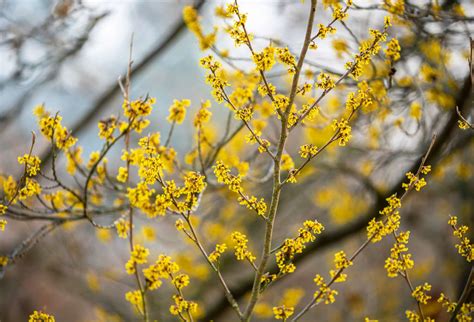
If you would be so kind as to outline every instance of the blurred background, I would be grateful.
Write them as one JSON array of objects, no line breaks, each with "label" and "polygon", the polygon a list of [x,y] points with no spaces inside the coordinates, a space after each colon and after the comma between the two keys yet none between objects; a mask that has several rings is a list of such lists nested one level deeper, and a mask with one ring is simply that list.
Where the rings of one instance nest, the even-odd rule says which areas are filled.
[{"label": "blurred background", "polygon": [[[274,243],[295,236],[304,219],[317,219],[326,226],[326,232],[298,260],[298,271],[273,286],[256,310],[255,320],[272,320],[271,307],[283,303],[298,306],[310,299],[315,288],[312,279],[315,273],[328,274],[334,253],[342,249],[349,255],[365,240],[365,225],[385,204],[385,198],[398,191],[405,172],[416,167],[433,134],[437,132],[438,140],[430,159],[433,169],[428,186],[405,201],[402,211],[403,228],[412,231],[410,246],[415,262],[412,278],[417,286],[426,280],[433,284],[432,296],[435,300],[441,291],[457,299],[470,268],[454,247],[456,241],[447,222],[450,214],[458,216],[461,223],[474,227],[473,132],[458,129],[455,105],[472,122],[472,89],[469,78],[469,39],[474,29],[474,4],[469,0],[447,1],[407,1],[404,18],[417,23],[397,24],[389,34],[400,39],[402,53],[390,84],[381,81],[388,66],[376,65],[365,79],[377,89],[374,106],[357,118],[353,127],[354,138],[347,148],[332,148],[307,171],[297,185],[284,190]],[[122,98],[117,79],[126,74],[131,39],[133,34],[132,98],[149,95],[157,98],[150,130],[168,133],[170,125],[165,119],[173,99],[190,99],[193,103],[185,123],[175,130],[172,145],[181,159],[193,146],[192,116],[202,100],[211,99],[209,87],[204,82],[205,72],[197,62],[206,54],[200,51],[197,41],[184,25],[181,16],[184,5],[198,6],[204,29],[208,31],[221,22],[214,14],[214,8],[223,1],[198,1],[0,0],[0,173],[10,175],[21,174],[16,157],[27,152],[31,143],[31,131],[39,132],[31,109],[43,102],[49,111],[61,113],[64,124],[77,136],[86,156],[103,146],[97,135],[97,122],[106,116],[121,113]],[[123,267],[129,256],[126,241],[118,238],[114,231],[98,230],[84,222],[64,225],[44,238],[5,272],[0,282],[0,322],[23,321],[36,308],[55,314],[57,321],[139,321],[122,294],[136,286]],[[349,271],[348,283],[338,286],[339,295],[335,304],[320,307],[305,317],[306,321],[362,321],[365,316],[386,321],[402,321],[406,309],[414,309],[415,304],[403,280],[386,278],[384,262],[390,251],[390,239],[368,248]],[[143,216],[136,223],[137,239],[152,249],[152,254],[171,253],[191,279],[189,297],[201,304],[200,320],[235,321],[211,270],[201,260],[196,249],[175,232],[173,217],[149,219]],[[350,17],[334,36],[318,43],[319,49],[308,57],[306,79],[313,79],[316,72],[327,71],[336,75],[344,72],[344,64],[358,48],[358,41],[368,37],[368,27],[380,29],[386,14],[381,1],[354,1],[359,8],[349,11]],[[248,29],[256,35],[256,48],[263,48],[270,40],[281,39],[296,53],[302,45],[309,4],[294,0],[239,1],[242,12],[248,12]],[[237,227],[248,234],[252,251],[259,253],[263,227],[227,193],[220,190],[202,200],[199,229],[209,249],[226,238]],[[296,133],[290,140],[287,151],[297,162],[299,145],[306,143],[323,144],[330,128],[323,116],[335,116],[343,110],[346,94],[358,86],[349,78],[340,89],[321,103],[322,116]],[[8,229],[0,234],[0,255],[9,253],[41,227],[40,221],[9,221]],[[251,271],[228,256],[223,264],[231,288],[243,302],[249,289]],[[173,320],[169,313],[171,290],[164,288],[152,294],[152,318],[161,321]],[[233,58],[249,57],[244,47],[236,49],[229,37],[218,37],[216,47],[221,51],[229,49]],[[213,130],[219,135],[227,115],[226,107],[213,103]],[[268,201],[271,193],[270,182],[254,183],[247,184]],[[446,320],[439,305],[434,300],[427,305],[430,316]],[[319,4],[316,24],[330,22],[331,12]],[[48,144],[39,138],[34,151],[40,156],[48,151]],[[119,149],[108,156],[111,170],[119,164]],[[255,177],[265,172],[265,165],[259,158],[255,163]],[[239,59],[228,60],[246,71],[250,64]],[[288,88],[288,80],[275,74],[274,83]],[[266,131],[274,134],[270,125]]]}]

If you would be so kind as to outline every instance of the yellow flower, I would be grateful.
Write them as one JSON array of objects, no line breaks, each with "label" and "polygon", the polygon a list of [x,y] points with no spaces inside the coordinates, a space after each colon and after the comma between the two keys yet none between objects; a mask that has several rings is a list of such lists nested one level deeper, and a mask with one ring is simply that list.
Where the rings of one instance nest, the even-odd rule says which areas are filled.
[{"label": "yellow flower", "polygon": [[420,120],[422,115],[422,108],[421,104],[417,102],[413,102],[410,106],[410,117],[411,117],[417,120]]},{"label": "yellow flower", "polygon": [[123,182],[124,184],[128,178],[128,173],[127,168],[123,167],[121,167],[118,169],[118,173],[116,177],[116,178],[119,182]]},{"label": "yellow flower", "polygon": [[184,100],[173,100],[173,104],[170,106],[169,111],[169,115],[167,119],[170,122],[177,122],[175,123],[180,124],[183,122],[186,115],[186,107],[190,107],[191,101],[187,99],[182,99]]},{"label": "yellow flower", "polygon": [[119,237],[124,239],[127,238],[129,230],[130,230],[130,224],[129,222],[124,220],[125,219],[118,219],[120,220],[116,221],[115,226]]},{"label": "yellow flower", "polygon": [[324,282],[324,278],[317,274],[314,279],[314,281],[319,288],[314,294],[315,299],[316,297],[318,298],[317,302],[324,301],[325,304],[330,304],[335,302],[335,296],[339,293],[335,290],[333,290]]},{"label": "yellow flower", "polygon": [[3,267],[7,265],[9,261],[8,257],[4,256],[0,256],[0,267]]},{"label": "yellow flower", "polygon": [[200,174],[196,172],[191,171],[186,174],[184,178],[184,188],[183,193],[197,194],[201,193],[206,187],[207,185],[205,181],[205,177]]},{"label": "yellow flower", "polygon": [[143,306],[144,306],[142,294],[139,289],[134,291],[130,291],[125,294],[125,299],[129,302],[136,308],[141,312],[143,312]]},{"label": "yellow flower", "polygon": [[326,26],[322,24],[318,24],[319,29],[318,34],[318,38],[324,39],[329,34],[333,34],[336,32],[336,28],[331,26]]},{"label": "yellow flower", "polygon": [[294,311],[294,308],[292,307],[287,307],[284,305],[277,307],[273,307],[273,312],[275,319],[281,319],[285,320],[292,315],[293,315]]},{"label": "yellow flower", "polygon": [[397,39],[396,38],[392,38],[387,44],[387,49],[385,50],[385,54],[389,60],[396,61],[400,59],[400,54],[401,48]]},{"label": "yellow flower", "polygon": [[28,176],[35,176],[40,170],[40,165],[41,161],[37,156],[33,156],[28,154],[24,154],[22,157],[18,157],[18,160],[19,164],[25,164],[26,168],[26,172]]},{"label": "yellow flower", "polygon": [[296,72],[296,59],[291,53],[287,47],[284,48],[277,48],[276,53],[277,57],[280,62],[288,67],[288,71],[291,75],[292,74]]},{"label": "yellow flower", "polygon": [[425,284],[421,286],[417,286],[412,293],[413,299],[414,297],[417,301],[418,302],[423,304],[427,304],[428,302],[432,297],[426,294],[426,292],[431,290],[431,285],[427,283],[423,283]]},{"label": "yellow flower", "polygon": [[227,249],[227,245],[225,244],[217,244],[214,251],[209,255],[209,259],[210,261],[215,263],[219,261],[220,257],[225,251]]},{"label": "yellow flower", "polygon": [[57,115],[53,117],[46,112],[41,113],[37,111],[35,113],[38,117],[38,122],[41,133],[49,140],[54,140],[54,144],[60,149],[66,151],[70,148],[77,142],[77,138],[74,138],[71,133],[67,128],[61,125],[62,116]]},{"label": "yellow flower", "polygon": [[146,280],[147,286],[151,291],[160,287],[162,283],[161,279],[166,279],[171,278],[173,274],[179,271],[179,267],[176,263],[172,261],[171,257],[163,255],[159,255],[158,260],[153,264],[143,270],[144,275]]},{"label": "yellow flower", "polygon": [[131,253],[131,257],[130,259],[134,262],[138,264],[143,264],[147,262],[147,258],[149,254],[149,250],[141,245],[139,244],[137,244],[133,246],[133,249]]},{"label": "yellow flower", "polygon": [[390,257],[386,259],[385,264],[385,269],[386,267],[388,277],[395,277],[402,273],[403,273],[412,268],[413,268],[414,264],[413,260],[411,258],[411,254],[407,253],[409,248],[407,246],[410,233],[409,231],[400,233],[396,238],[396,242],[391,249]]},{"label": "yellow flower", "polygon": [[258,70],[265,71],[267,71],[271,69],[275,63],[275,48],[270,46],[265,48],[264,48],[262,52],[260,53],[256,53],[253,55],[253,59],[256,66]]},{"label": "yellow flower", "polygon": [[257,258],[248,250],[247,245],[248,241],[247,236],[241,233],[236,231],[231,234],[231,238],[234,243],[235,257],[236,255],[237,260],[247,260],[251,262],[252,262]]},{"label": "yellow flower", "polygon": [[336,20],[340,20],[342,21],[346,19],[348,15],[346,11],[348,9],[344,10],[342,9],[340,4],[336,4],[334,7],[333,15],[333,19]]},{"label": "yellow flower", "polygon": [[124,111],[124,115],[128,118],[130,119],[148,115],[152,112],[153,105],[156,101],[156,99],[151,97],[147,97],[147,98],[143,100],[141,99],[136,100],[129,102],[131,101],[124,101],[122,106]]},{"label": "yellow flower", "polygon": [[299,152],[300,156],[305,159],[311,157],[312,157],[318,153],[318,148],[315,146],[311,144],[306,144],[302,146],[301,145]]},{"label": "yellow flower", "polygon": [[466,122],[462,120],[458,120],[458,127],[463,130],[466,130],[470,128],[469,124]]},{"label": "yellow flower", "polygon": [[219,103],[223,102],[226,97],[224,90],[224,88],[230,85],[223,76],[221,69],[221,64],[214,60],[213,56],[209,55],[200,60],[200,65],[211,72],[206,76],[206,81],[213,89],[212,94],[215,100]]},{"label": "yellow flower", "polygon": [[292,261],[293,261],[295,255],[303,252],[306,243],[312,242],[316,239],[316,235],[319,235],[324,230],[324,226],[316,220],[314,221],[307,220],[303,223],[303,227],[298,229],[298,237],[291,239],[286,238],[282,245],[278,251],[275,255],[277,264],[279,268],[281,273],[285,274],[294,272],[296,268]]},{"label": "yellow flower", "polygon": [[200,127],[205,123],[209,122],[210,118],[211,120],[212,113],[208,110],[211,106],[210,100],[206,100],[206,101],[202,103],[200,108],[196,114],[193,123],[195,127]]},{"label": "yellow flower", "polygon": [[348,143],[352,136],[351,131],[351,126],[349,126],[347,120],[341,119],[341,121],[334,120],[332,125],[333,129],[338,131],[339,144],[340,146],[344,146]]},{"label": "yellow flower", "polygon": [[189,276],[185,274],[179,274],[179,275],[173,278],[172,281],[176,288],[180,290],[188,285],[190,281]]},{"label": "yellow flower", "polygon": [[99,121],[98,125],[99,131],[99,136],[101,139],[105,139],[106,141],[110,142],[114,140],[113,134],[117,126],[117,119],[114,117],[107,118],[109,119]]},{"label": "yellow flower", "polygon": [[54,316],[46,314],[41,311],[37,311],[35,310],[29,317],[29,318],[28,322],[55,322],[55,320]]},{"label": "yellow flower", "polygon": [[20,200],[24,200],[31,196],[38,195],[41,193],[41,187],[39,183],[33,179],[27,177],[24,185],[19,191],[18,197]]},{"label": "yellow flower", "polygon": [[81,157],[82,151],[82,147],[77,147],[73,149],[68,149],[66,152],[67,164],[66,168],[67,172],[71,175],[74,175],[77,169],[77,167],[83,163],[83,161]]}]

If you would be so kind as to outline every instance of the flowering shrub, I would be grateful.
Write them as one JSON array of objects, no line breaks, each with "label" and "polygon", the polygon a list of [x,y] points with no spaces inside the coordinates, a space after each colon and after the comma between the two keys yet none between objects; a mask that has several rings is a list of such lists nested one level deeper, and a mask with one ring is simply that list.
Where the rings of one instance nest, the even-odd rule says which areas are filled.
[{"label": "flowering shrub", "polygon": [[[414,5],[404,1],[385,1],[380,6],[364,8],[351,2],[306,0],[306,26],[299,47],[287,45],[284,40],[270,39],[254,35],[248,26],[249,17],[236,1],[216,8],[215,13],[222,23],[207,32],[196,9],[190,6],[183,8],[183,19],[205,53],[199,61],[214,102],[204,99],[199,103],[184,99],[174,99],[166,119],[170,126],[168,133],[150,131],[153,110],[160,106],[160,99],[149,96],[132,97],[130,91],[130,72],[120,84],[123,96],[122,111],[98,122],[98,136],[103,142],[101,150],[84,157],[80,140],[64,125],[61,116],[42,104],[34,109],[40,133],[49,143],[53,159],[44,163],[36,151],[34,134],[30,150],[17,158],[22,176],[2,175],[1,231],[8,230],[14,220],[36,220],[47,223],[16,249],[0,257],[0,264],[5,274],[34,244],[58,227],[71,228],[73,223],[84,222],[104,240],[113,232],[121,239],[129,254],[120,271],[128,275],[129,290],[118,296],[127,301],[132,311],[142,320],[168,319],[172,316],[184,321],[217,319],[221,312],[208,301],[209,296],[223,298],[234,312],[228,319],[246,321],[256,318],[272,318],[285,321],[314,320],[318,305],[335,303],[346,289],[339,285],[351,280],[351,271],[363,257],[366,249],[378,247],[386,254],[385,267],[387,278],[397,278],[407,289],[396,295],[411,299],[404,315],[411,321],[435,321],[428,307],[436,299],[452,320],[471,321],[474,306],[469,297],[473,284],[471,271],[463,293],[455,302],[442,293],[435,294],[428,276],[415,284],[416,256],[410,252],[411,235],[404,218],[405,199],[412,194],[423,194],[438,160],[444,138],[425,129],[435,111],[451,113],[472,142],[472,125],[459,109],[454,113],[456,81],[445,69],[451,52],[435,39],[427,39],[419,50],[429,61],[421,63],[419,75],[403,70],[409,58],[404,56],[405,47],[414,46],[413,24],[418,21],[472,21],[457,4],[452,10],[443,10],[437,5],[421,6],[417,14]],[[301,289],[308,274],[300,271],[298,262],[333,228],[326,217],[316,217],[292,204],[285,192],[307,193],[311,190],[305,184],[315,175],[322,175],[319,158],[335,164],[349,155],[344,153],[352,144],[377,149],[384,135],[400,135],[415,140],[414,128],[424,148],[415,152],[415,162],[404,178],[390,190],[371,182],[370,174],[376,165],[373,160],[359,156],[347,171],[371,188],[379,199],[381,208],[372,212],[363,199],[335,186],[329,192],[319,191],[315,198],[317,204],[330,210],[336,222],[349,223],[353,218],[343,217],[369,212],[361,224],[366,233],[359,246],[343,248],[338,242],[328,271],[310,266],[313,281],[307,294]],[[183,245],[177,252],[159,246],[153,229],[143,225],[143,238],[138,232],[143,218],[153,222],[172,221]],[[442,237],[442,242],[453,247],[472,267],[474,248],[469,238],[468,226],[446,215],[455,238]],[[355,36],[349,19],[352,11],[376,9],[384,11],[384,20],[369,27],[363,40]],[[333,39],[332,46],[342,62],[343,72],[322,69],[313,61],[328,43],[327,39]],[[191,118],[193,147],[183,155],[173,147],[172,136],[186,120]],[[228,278],[237,266],[251,276],[247,287],[236,293]],[[240,58],[219,47],[218,37],[229,37],[246,57]],[[197,279],[220,284],[219,295],[191,288]],[[279,282],[287,279],[294,281],[279,301],[273,290]],[[33,311],[29,321],[54,321],[53,312]],[[355,38],[358,48],[352,48],[344,38],[334,39],[344,29]],[[229,110],[224,127],[214,114],[216,110]],[[330,11],[331,19],[324,24],[318,17],[319,11]],[[410,106],[399,106],[396,97],[410,97]],[[286,231],[280,218],[284,214],[293,218]],[[151,299],[159,293],[167,309]],[[187,259],[179,258],[184,248],[192,251]],[[383,250],[383,242],[391,244],[390,251]],[[288,214],[287,204],[293,207]],[[249,65],[237,64],[242,60]]]}]

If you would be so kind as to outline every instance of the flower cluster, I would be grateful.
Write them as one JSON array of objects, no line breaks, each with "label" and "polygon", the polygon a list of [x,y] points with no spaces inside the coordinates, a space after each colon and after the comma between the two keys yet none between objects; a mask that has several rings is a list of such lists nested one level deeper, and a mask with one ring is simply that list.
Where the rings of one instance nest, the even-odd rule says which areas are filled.
[{"label": "flower cluster", "polygon": [[229,189],[231,191],[239,194],[238,200],[240,204],[246,206],[248,209],[253,210],[260,216],[264,216],[267,210],[267,206],[263,198],[259,200],[254,196],[248,196],[244,195],[242,185],[241,187],[242,179],[241,175],[235,175],[231,174],[230,168],[226,166],[223,162],[219,160],[214,167],[214,173],[219,183],[225,184]]},{"label": "flower cluster", "polygon": [[61,125],[62,117],[58,115],[52,116],[45,110],[43,104],[35,108],[35,114],[38,118],[38,122],[41,133],[48,139],[54,142],[57,148],[66,151],[75,145],[77,138],[74,138],[69,130],[65,127]]},{"label": "flower cluster", "polygon": [[136,270],[137,264],[146,264],[149,253],[149,250],[143,246],[139,244],[135,244],[132,249],[130,258],[127,262],[125,266],[127,273],[131,275],[136,273]]},{"label": "flower cluster", "polygon": [[188,312],[188,314],[191,314],[196,312],[198,307],[197,303],[192,301],[185,300],[184,297],[178,294],[173,295],[174,305],[170,306],[170,313],[174,315],[180,315],[184,312]]},{"label": "flower cluster", "polygon": [[135,290],[133,291],[128,291],[125,295],[125,299],[136,308],[139,312],[143,314],[144,308],[144,301],[142,292],[139,290]]},{"label": "flower cluster", "polygon": [[131,119],[139,117],[142,117],[150,115],[154,104],[156,103],[156,99],[151,97],[146,97],[148,98],[131,101],[125,100],[122,105],[125,117]]},{"label": "flower cluster", "polygon": [[318,24],[319,30],[317,36],[318,34],[318,38],[323,39],[325,39],[326,38],[328,34],[333,34],[337,32],[336,28],[328,25],[329,26],[327,26],[323,24]]},{"label": "flower cluster", "polygon": [[247,20],[247,14],[240,13],[239,7],[234,4],[228,4],[226,12],[227,12],[227,16],[234,16],[235,18],[233,25],[229,26],[226,30],[232,39],[234,40],[235,46],[239,46],[243,44],[247,44],[253,39],[252,35],[248,35],[245,29],[245,24]]},{"label": "flower cluster", "polygon": [[117,118],[112,116],[104,120],[99,121],[98,124],[99,132],[99,136],[100,138],[105,140],[110,143],[114,140],[114,135],[113,137],[114,132],[117,127]]},{"label": "flower cluster", "polygon": [[454,311],[456,307],[456,302],[451,302],[447,296],[443,293],[442,292],[437,300],[438,304],[439,303],[443,306],[441,307],[445,307],[447,312],[450,313]]},{"label": "flower cluster", "polygon": [[318,80],[317,87],[322,89],[325,91],[329,91],[335,87],[336,86],[335,83],[331,77],[331,76],[325,73],[320,73],[318,76]]},{"label": "flower cluster", "polygon": [[314,277],[314,281],[318,287],[318,290],[314,293],[314,297],[316,298],[318,303],[319,302],[324,301],[325,304],[330,304],[335,302],[335,296],[339,293],[335,290],[333,290],[324,282],[324,278],[318,274]]},{"label": "flower cluster", "polygon": [[255,53],[253,56],[253,60],[258,70],[263,71],[267,71],[271,69],[275,63],[275,52],[276,52],[274,47],[269,46],[269,47],[264,48],[261,53]]},{"label": "flower cluster", "polygon": [[305,159],[307,158],[311,158],[317,154],[318,152],[318,148],[312,144],[306,144],[302,146],[301,145],[299,152],[300,156]]},{"label": "flower cluster", "polygon": [[286,96],[282,94],[278,94],[274,96],[274,99],[272,103],[275,109],[277,110],[281,110],[285,111],[287,109],[289,102],[289,97]]},{"label": "flower cluster", "polygon": [[414,262],[411,257],[411,254],[408,253],[408,249],[407,245],[409,240],[410,232],[406,231],[401,233],[396,237],[396,241],[391,249],[390,257],[387,258],[385,262],[385,269],[386,267],[388,277],[397,277],[400,273],[404,273],[410,269],[414,267]]},{"label": "flower cluster", "polygon": [[29,318],[28,322],[55,322],[55,320],[54,316],[47,314],[41,311],[37,311],[35,310],[29,317]]},{"label": "flower cluster", "polygon": [[22,157],[18,157],[18,163],[21,164],[25,164],[26,170],[26,174],[29,176],[33,176],[37,175],[40,170],[40,167],[41,161],[39,157],[28,154],[24,154]]},{"label": "flower cluster", "polygon": [[302,253],[307,243],[312,242],[316,239],[316,235],[321,234],[324,229],[324,226],[316,220],[312,221],[304,221],[303,227],[298,229],[298,237],[291,239],[285,239],[282,245],[276,254],[276,261],[280,271],[283,274],[291,273],[295,271],[296,267],[294,263],[292,262],[296,254]]},{"label": "flower cluster", "polygon": [[344,146],[348,143],[352,136],[351,131],[351,127],[345,119],[341,119],[340,121],[336,120],[333,120],[333,124],[332,126],[335,131],[337,131],[338,135],[337,136],[339,143],[340,146]]},{"label": "flower cluster", "polygon": [[219,103],[223,102],[226,96],[225,91],[224,93],[224,88],[230,85],[225,79],[221,70],[221,64],[214,60],[213,56],[209,55],[201,59],[200,63],[202,67],[210,71],[210,72],[206,77],[206,82],[213,88],[212,93],[215,100]]},{"label": "flower cluster", "polygon": [[357,80],[361,76],[363,72],[363,67],[369,64],[372,57],[378,54],[381,49],[381,43],[385,42],[387,37],[386,30],[388,26],[386,25],[383,32],[374,29],[370,29],[371,39],[363,42],[359,48],[359,53],[355,55],[353,62],[346,63],[346,69],[349,70],[352,77]]},{"label": "flower cluster", "polygon": [[227,245],[225,244],[217,244],[214,251],[210,253],[208,257],[211,262],[216,263],[218,262],[221,256],[225,251],[227,249]]},{"label": "flower cluster", "polygon": [[425,284],[415,287],[415,288],[412,293],[413,298],[415,298],[417,302],[424,304],[427,304],[428,302],[432,297],[425,293],[431,291],[432,286],[430,284],[426,283],[423,283]]},{"label": "flower cluster", "polygon": [[117,233],[120,238],[124,238],[124,239],[128,237],[128,234],[130,230],[130,223],[122,218],[115,222],[115,226]]},{"label": "flower cluster", "polygon": [[209,110],[211,106],[211,104],[209,100],[207,100],[202,103],[200,108],[195,115],[195,117],[193,121],[193,125],[196,127],[202,127],[202,125],[209,122],[211,118],[212,114]]},{"label": "flower cluster", "polygon": [[285,321],[288,318],[293,315],[294,311],[294,308],[292,307],[287,307],[284,305],[280,305],[282,306],[274,307],[272,309],[275,319],[279,320],[281,319]]},{"label": "flower cluster", "polygon": [[156,289],[160,287],[162,283],[161,279],[171,278],[172,274],[173,274],[179,271],[179,267],[176,263],[172,261],[171,257],[163,255],[160,255],[155,263],[144,269],[143,268],[143,273],[145,277],[147,287],[151,290]]},{"label": "flower cluster", "polygon": [[422,320],[419,315],[415,312],[411,310],[407,310],[405,313],[406,316],[409,322],[421,322]]},{"label": "flower cluster", "polygon": [[331,278],[335,278],[334,282],[342,282],[346,281],[347,277],[347,274],[341,272],[344,270],[349,267],[353,265],[353,262],[348,259],[344,251],[338,251],[334,256],[334,262],[335,270],[330,270],[330,274]]},{"label": "flower cluster", "polygon": [[396,38],[392,38],[387,44],[387,49],[385,49],[385,54],[387,57],[389,59],[394,62],[400,59],[400,54],[401,48],[397,39]]},{"label": "flower cluster", "polygon": [[409,181],[408,183],[403,183],[402,186],[405,190],[409,190],[412,186],[413,187],[417,190],[415,191],[419,191],[427,184],[425,179],[424,178],[420,178],[412,173],[413,172],[409,172],[405,174]]},{"label": "flower cluster", "polygon": [[373,89],[369,86],[367,82],[363,81],[358,84],[358,89],[356,93],[352,92],[348,94],[346,101],[346,110],[350,113],[354,112],[360,108],[366,111],[373,103]]},{"label": "flower cluster", "polygon": [[172,283],[176,288],[176,289],[180,290],[190,284],[190,279],[188,275],[186,274],[180,274],[172,278]]},{"label": "flower cluster", "polygon": [[20,200],[24,200],[28,198],[33,196],[38,195],[41,193],[41,187],[39,183],[35,180],[30,178],[26,178],[24,184],[20,189],[18,193],[18,199]]},{"label": "flower cluster", "polygon": [[463,130],[466,130],[470,128],[470,124],[467,122],[463,120],[458,120],[458,127]]},{"label": "flower cluster", "polygon": [[377,220],[374,218],[370,221],[367,230],[367,234],[369,239],[374,243],[379,241],[385,236],[395,231],[399,228],[400,224],[400,217],[399,210],[401,207],[401,201],[395,194],[386,199],[389,205],[379,212],[383,216],[383,220]]},{"label": "flower cluster", "polygon": [[339,4],[334,5],[333,18],[335,20],[339,20],[344,21],[348,16],[347,10],[349,8],[347,7],[344,9],[341,8],[343,7]]},{"label": "flower cluster", "polygon": [[215,166],[214,167],[214,173],[218,181],[218,182],[223,183],[228,186],[229,190],[233,192],[237,192],[238,193],[243,191],[243,189],[241,185],[242,180],[240,175],[235,175],[231,174],[230,168],[225,165],[222,161],[217,161]]},{"label": "flower cluster", "polygon": [[283,48],[277,48],[276,53],[279,62],[280,62],[288,67],[288,73],[292,74],[295,73],[296,69],[296,60],[294,56],[287,47]]},{"label": "flower cluster", "polygon": [[459,254],[465,258],[469,262],[474,261],[474,243],[473,245],[468,237],[467,238],[469,227],[465,225],[457,226],[457,222],[458,220],[456,216],[451,216],[448,222],[448,224],[452,227],[454,236],[460,240],[455,246]]},{"label": "flower cluster", "polygon": [[252,106],[246,106],[241,108],[240,108],[235,111],[235,118],[238,120],[242,120],[248,122],[252,119],[253,115],[253,110]]},{"label": "flower cluster", "polygon": [[173,100],[173,104],[170,106],[169,111],[169,115],[167,119],[170,123],[176,122],[174,123],[180,124],[184,121],[186,114],[186,107],[190,107],[191,101],[187,99],[182,99],[184,100]]},{"label": "flower cluster", "polygon": [[236,231],[231,234],[231,238],[234,244],[234,253],[236,257],[237,260],[248,260],[249,262],[253,262],[256,258],[248,249],[247,245],[248,241],[247,236],[241,233]]},{"label": "flower cluster", "polygon": [[[173,180],[166,181],[162,178],[165,170],[172,170],[172,163],[174,159],[174,153],[167,148],[160,145],[159,136],[155,135],[143,138],[139,140],[140,148],[131,150],[130,152],[125,151],[122,157],[124,160],[128,160],[130,164],[138,167],[138,174],[142,181],[138,183],[134,188],[128,188],[128,198],[132,206],[140,209],[150,217],[163,216],[168,209],[184,213],[195,208],[199,199],[199,194],[203,191],[206,186],[204,177],[198,173],[193,171],[189,172],[184,175],[184,186],[179,188]],[[163,194],[156,193],[156,190],[148,186],[156,183],[157,182],[163,187]],[[128,175],[125,167],[118,176],[118,181],[125,181]]]}]

